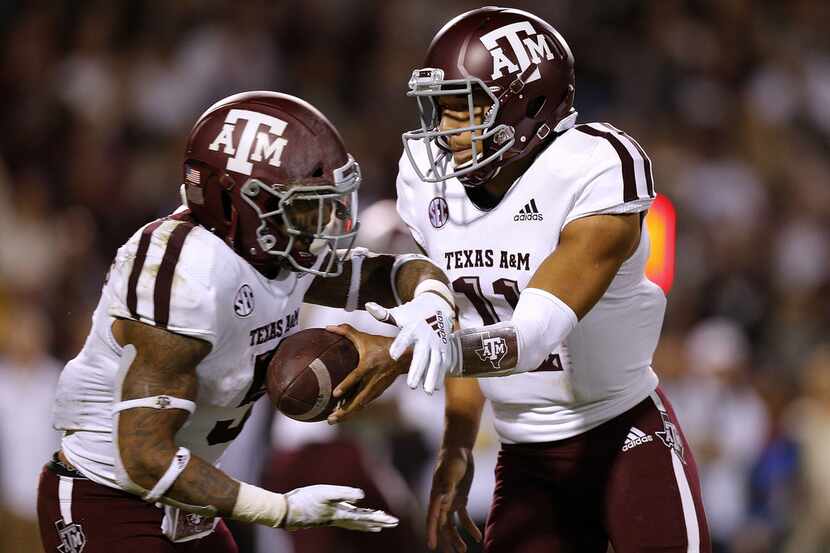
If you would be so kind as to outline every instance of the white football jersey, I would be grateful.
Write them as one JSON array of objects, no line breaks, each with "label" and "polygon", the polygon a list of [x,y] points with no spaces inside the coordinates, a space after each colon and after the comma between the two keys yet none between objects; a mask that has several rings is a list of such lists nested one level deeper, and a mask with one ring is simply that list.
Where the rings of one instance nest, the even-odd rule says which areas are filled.
[{"label": "white football jersey", "polygon": [[[433,185],[419,180],[406,156],[401,158],[397,187],[399,213],[427,254],[445,269],[454,288],[462,328],[486,325],[510,319],[519,295],[541,263],[556,249],[562,228],[575,219],[596,214],[644,212],[652,204],[654,193],[650,162],[636,141],[609,125],[595,123],[573,127],[555,139],[535,160],[494,209],[486,212],[471,202],[457,178]],[[665,308],[665,298],[660,288],[645,278],[644,270],[649,251],[649,240],[644,226],[642,239],[635,253],[623,264],[603,297],[538,369],[528,373],[479,380],[483,392],[493,404],[497,431],[504,442],[547,442],[580,434],[628,410],[649,395],[658,383],[650,364],[658,341]],[[422,165],[427,164],[424,144],[413,153]]]},{"label": "white football jersey", "polygon": [[302,298],[315,277],[299,273],[282,273],[281,279],[267,280],[220,239],[202,227],[176,216],[145,225],[118,251],[93,317],[91,331],[80,354],[68,363],[61,374],[55,406],[55,428],[65,431],[61,446],[69,462],[92,481],[117,488],[114,471],[112,408],[121,349],[110,331],[115,318],[131,319],[210,342],[213,350],[196,367],[198,379],[196,410],[176,435],[176,443],[209,462],[215,464],[230,442],[241,432],[256,399],[264,394],[264,381],[270,355],[281,340],[296,331]]}]

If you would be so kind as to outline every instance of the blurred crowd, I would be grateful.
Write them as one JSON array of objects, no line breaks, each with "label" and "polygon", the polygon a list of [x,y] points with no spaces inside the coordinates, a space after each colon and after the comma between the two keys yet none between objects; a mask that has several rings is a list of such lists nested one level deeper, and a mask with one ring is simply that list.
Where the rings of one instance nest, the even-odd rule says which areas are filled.
[{"label": "blurred crowd", "polygon": [[[576,105],[582,121],[608,121],[637,138],[652,158],[658,191],[673,200],[678,213],[676,277],[655,364],[697,456],[712,533],[719,553],[809,553],[830,550],[830,211],[830,4],[822,0],[757,1],[745,0],[513,0],[509,5],[530,10],[555,25],[569,41],[576,58]],[[51,395],[60,367],[81,348],[105,274],[117,247],[144,223],[176,208],[184,140],[192,122],[211,103],[231,93],[253,89],[279,90],[306,98],[330,117],[364,170],[362,243],[398,251],[409,247],[391,206],[402,131],[416,125],[415,105],[404,95],[411,70],[420,64],[431,37],[451,16],[482,5],[471,1],[290,0],[237,2],[126,0],[122,2],[0,1],[0,468],[0,551],[26,552],[34,526],[35,478],[59,438],[50,428]],[[291,455],[326,444],[361,466],[391,507],[408,510],[411,532],[420,533],[429,477],[442,426],[440,400],[402,391],[341,430],[306,425],[294,427],[265,409],[227,463],[280,486],[289,476],[268,474],[269,454],[296,472]],[[473,511],[483,519],[492,483],[487,461],[499,445],[484,422]],[[239,531],[243,553],[276,539],[286,552],[314,550],[275,531],[264,537]],[[311,464],[326,456],[311,452]]]}]

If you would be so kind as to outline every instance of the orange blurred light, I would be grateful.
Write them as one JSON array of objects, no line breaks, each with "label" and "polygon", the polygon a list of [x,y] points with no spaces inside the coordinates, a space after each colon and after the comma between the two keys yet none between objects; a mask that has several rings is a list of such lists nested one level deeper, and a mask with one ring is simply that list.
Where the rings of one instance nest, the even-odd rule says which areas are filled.
[{"label": "orange blurred light", "polygon": [[669,293],[673,283],[675,266],[675,236],[676,216],[674,207],[670,200],[664,195],[657,196],[645,219],[646,226],[648,231],[651,243],[651,251],[647,262],[645,271],[648,278],[662,288],[665,294]]}]

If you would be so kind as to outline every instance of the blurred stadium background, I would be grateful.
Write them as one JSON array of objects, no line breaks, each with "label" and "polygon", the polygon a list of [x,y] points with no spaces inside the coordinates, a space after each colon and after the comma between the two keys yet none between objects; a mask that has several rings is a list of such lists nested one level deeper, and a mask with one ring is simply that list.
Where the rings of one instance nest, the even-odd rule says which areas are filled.
[{"label": "blurred stadium background", "polygon": [[[677,270],[655,367],[674,403],[698,459],[711,529],[719,552],[830,552],[830,149],[830,4],[822,0],[760,1],[513,0],[506,4],[533,11],[559,28],[575,51],[577,78],[576,104],[582,121],[608,121],[634,135],[652,156],[658,190],[671,199],[677,210]],[[273,89],[301,96],[319,107],[337,125],[364,171],[362,243],[383,249],[404,250],[409,246],[391,205],[402,131],[415,123],[414,105],[404,94],[411,70],[420,63],[430,39],[448,18],[482,4],[465,0],[423,1],[371,0],[39,2],[0,1],[0,470],[0,550],[18,553],[38,552],[34,506],[37,472],[56,446],[58,437],[50,428],[51,395],[60,367],[81,348],[106,270],[117,247],[143,223],[177,207],[184,136],[197,116],[218,98],[245,89]],[[289,424],[261,405],[224,464],[234,474],[281,488],[337,478],[367,487],[408,522],[398,533],[367,543],[320,529],[296,534],[236,528],[242,551],[422,551],[423,509],[442,425],[442,400],[398,390],[359,419],[341,428]],[[470,503],[479,520],[486,516],[496,439],[485,421],[478,447],[478,475]],[[307,313],[311,325],[332,313]]]}]

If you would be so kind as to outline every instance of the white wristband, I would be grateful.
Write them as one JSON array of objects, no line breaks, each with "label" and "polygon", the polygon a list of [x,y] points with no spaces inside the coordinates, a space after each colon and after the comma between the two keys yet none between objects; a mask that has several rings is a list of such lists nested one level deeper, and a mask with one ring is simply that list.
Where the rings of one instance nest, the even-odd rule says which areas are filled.
[{"label": "white wristband", "polygon": [[271,492],[241,481],[239,491],[231,516],[235,520],[250,523],[257,523],[276,528],[283,524],[287,511],[287,500],[283,494]]},{"label": "white wristband", "polygon": [[430,258],[420,254],[402,254],[396,256],[390,274],[390,281],[395,300],[397,305],[404,304],[397,290],[396,281],[397,283],[397,274],[401,267],[407,263],[413,261],[423,261],[432,265],[441,270],[439,266],[432,260]]},{"label": "white wristband", "polygon": [[414,290],[413,297],[416,297],[423,293],[433,293],[444,299],[449,305],[454,312],[455,307],[454,298],[452,293],[446,284],[436,279],[426,279],[419,283]]}]

